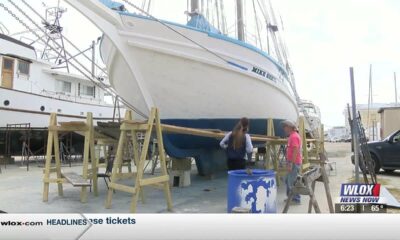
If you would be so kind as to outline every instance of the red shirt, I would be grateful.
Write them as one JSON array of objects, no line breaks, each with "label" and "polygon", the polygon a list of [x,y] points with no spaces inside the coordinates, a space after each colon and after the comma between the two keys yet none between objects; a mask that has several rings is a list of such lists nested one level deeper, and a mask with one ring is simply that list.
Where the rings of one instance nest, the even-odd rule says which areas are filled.
[{"label": "red shirt", "polygon": [[294,148],[297,148],[298,150],[297,158],[294,161],[295,164],[302,164],[302,160],[301,151],[302,151],[301,146],[301,138],[299,134],[295,131],[294,131],[289,135],[288,139],[287,152],[287,157],[288,161],[292,162],[293,160],[293,156]]}]

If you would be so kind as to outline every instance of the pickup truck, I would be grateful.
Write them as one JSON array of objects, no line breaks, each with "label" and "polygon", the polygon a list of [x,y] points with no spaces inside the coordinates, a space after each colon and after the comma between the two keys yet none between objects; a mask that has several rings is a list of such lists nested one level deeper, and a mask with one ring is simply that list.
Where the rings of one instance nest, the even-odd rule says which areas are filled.
[{"label": "pickup truck", "polygon": [[[376,173],[379,173],[380,169],[382,169],[386,172],[392,172],[397,169],[400,169],[400,130],[399,130],[387,136],[388,137],[381,141],[369,142],[368,145],[371,156],[374,162],[374,169]],[[352,157],[352,161],[354,165],[354,157]]]}]

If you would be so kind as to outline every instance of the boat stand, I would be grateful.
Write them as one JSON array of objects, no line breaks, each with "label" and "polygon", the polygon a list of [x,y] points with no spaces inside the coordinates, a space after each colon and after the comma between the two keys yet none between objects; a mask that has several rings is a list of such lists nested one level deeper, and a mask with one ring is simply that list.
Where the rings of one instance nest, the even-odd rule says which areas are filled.
[{"label": "boat stand", "polygon": [[[92,113],[87,113],[87,117],[86,122],[61,122],[58,126],[57,121],[57,114],[51,113],[50,122],[48,130],[48,135],[47,148],[43,180],[44,184],[43,195],[43,202],[48,202],[49,188],[50,183],[57,183],[58,187],[58,195],[63,197],[63,184],[68,182],[75,187],[81,187],[80,200],[83,204],[87,202],[87,187],[93,186],[93,190],[96,196],[98,195],[97,180],[97,174],[98,170],[97,166],[97,162],[95,158],[94,143],[94,137],[93,118]],[[74,132],[83,133],[84,137],[84,143],[83,164],[82,175],[75,173],[64,173],[61,169],[61,164],[59,140],[59,134],[62,132]],[[55,167],[51,167],[53,155],[55,159]],[[56,173],[56,178],[51,178],[51,173]],[[89,159],[91,163],[91,169],[89,169]]]},{"label": "boat stand", "polygon": [[321,211],[315,197],[315,183],[317,179],[321,176],[321,170],[319,166],[317,167],[312,167],[301,176],[298,176],[295,182],[294,186],[290,192],[284,208],[282,213],[287,213],[290,205],[294,196],[297,194],[303,195],[307,195],[310,196],[308,213],[311,213],[312,209],[312,205],[314,208],[316,213],[321,213]]},{"label": "boat stand", "polygon": [[[137,203],[141,194],[144,201],[143,194],[143,187],[148,186],[160,187],[164,191],[168,210],[172,212],[172,202],[169,184],[169,178],[167,170],[162,134],[162,128],[159,115],[159,110],[155,108],[152,108],[148,121],[135,121],[133,120],[131,111],[127,111],[124,120],[121,125],[120,130],[121,131],[117,151],[116,158],[114,162],[109,188],[105,205],[106,208],[111,208],[112,200],[114,190],[131,193],[132,197],[130,208],[131,213],[135,213],[137,208]],[[153,176],[145,179],[144,175],[145,163],[148,151],[150,141],[153,131],[155,131],[158,145],[161,170],[161,176]],[[134,186],[133,187],[117,183],[121,179],[132,178],[132,174],[122,173],[118,171],[119,167],[123,164],[123,156],[124,148],[128,140],[128,135],[129,133],[133,144],[133,155],[136,162],[137,170],[134,174],[135,176]],[[143,145],[141,151],[140,151],[136,135],[140,132],[144,132],[145,136]]]}]

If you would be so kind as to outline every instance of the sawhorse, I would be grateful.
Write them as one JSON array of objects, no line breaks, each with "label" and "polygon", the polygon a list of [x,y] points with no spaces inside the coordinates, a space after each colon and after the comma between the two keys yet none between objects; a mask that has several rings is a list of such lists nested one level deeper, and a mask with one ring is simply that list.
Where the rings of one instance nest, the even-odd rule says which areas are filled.
[{"label": "sawhorse", "polygon": [[[86,122],[63,122],[58,125],[57,122],[57,117],[55,113],[51,113],[50,122],[48,130],[48,135],[47,148],[43,180],[44,184],[43,195],[43,202],[48,202],[49,188],[50,183],[57,183],[58,187],[58,195],[63,197],[63,183],[69,182],[75,187],[81,187],[80,199],[82,203],[87,202],[87,187],[91,187],[90,178],[93,185],[94,192],[96,196],[98,195],[97,182],[97,162],[95,158],[94,143],[94,133],[92,113],[87,113],[87,118]],[[61,165],[59,141],[59,132],[79,132],[84,134],[83,170],[81,175],[74,173],[63,173],[61,169]],[[51,168],[51,164],[53,156],[53,150],[54,148],[55,167]],[[50,176],[54,171],[58,177],[52,179]],[[89,169],[89,160],[91,160],[91,169]]]},{"label": "sawhorse", "polygon": [[[161,187],[164,191],[168,210],[172,211],[172,202],[169,184],[169,176],[167,172],[166,162],[162,134],[162,129],[158,109],[152,108],[149,118],[147,122],[134,121],[132,118],[132,111],[127,111],[120,128],[121,132],[117,150],[116,158],[114,162],[112,174],[105,206],[107,208],[111,208],[112,199],[114,190],[131,193],[132,197],[130,210],[132,213],[136,212],[137,204],[139,197],[142,194],[143,186],[150,186]],[[128,133],[130,134],[133,146],[133,155],[136,162],[137,169],[134,187],[128,186],[116,182],[120,179],[130,176],[125,173],[120,173],[118,170],[123,163],[123,158],[124,148],[128,140]],[[148,151],[150,141],[154,129],[158,144],[161,172],[161,176],[155,176],[147,178],[144,178],[145,163]],[[144,132],[145,136],[143,146],[140,152],[137,140],[137,132]]]},{"label": "sawhorse", "polygon": [[287,213],[290,205],[293,198],[296,194],[304,195],[308,195],[310,197],[308,213],[311,213],[312,209],[312,205],[314,208],[316,213],[321,213],[319,206],[316,200],[314,192],[315,188],[315,182],[321,175],[321,170],[319,166],[315,166],[313,167],[312,167],[302,175],[299,175],[296,180],[292,189],[290,192],[284,208],[283,213]]}]

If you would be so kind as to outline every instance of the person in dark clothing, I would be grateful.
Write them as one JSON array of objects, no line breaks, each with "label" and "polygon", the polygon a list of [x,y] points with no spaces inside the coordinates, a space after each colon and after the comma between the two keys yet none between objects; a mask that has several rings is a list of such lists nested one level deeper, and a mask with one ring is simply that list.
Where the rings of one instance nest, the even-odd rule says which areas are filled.
[{"label": "person in dark clothing", "polygon": [[220,143],[221,148],[226,150],[228,161],[227,159],[228,170],[237,170],[246,168],[246,159],[245,161],[246,154],[252,154],[253,148],[250,136],[247,132],[249,127],[249,122],[247,118],[242,118],[237,124],[231,132],[227,133]]}]

